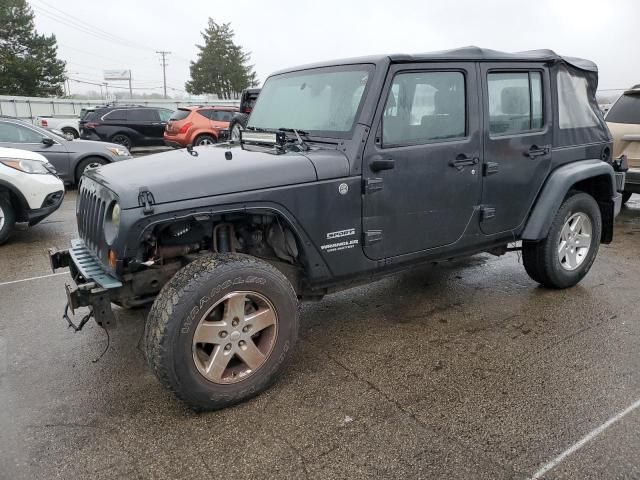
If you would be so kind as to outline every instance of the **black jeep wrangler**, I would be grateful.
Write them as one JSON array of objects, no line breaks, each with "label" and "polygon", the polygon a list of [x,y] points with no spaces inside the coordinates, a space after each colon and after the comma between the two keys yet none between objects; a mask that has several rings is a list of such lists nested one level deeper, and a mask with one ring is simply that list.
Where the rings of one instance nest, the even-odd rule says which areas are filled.
[{"label": "black jeep wrangler", "polygon": [[53,269],[68,266],[76,286],[66,286],[70,309],[88,306],[96,321],[105,328],[115,326],[111,303],[127,308],[152,303],[144,338],[148,361],[161,382],[195,410],[216,409],[242,401],[264,390],[279,375],[297,339],[299,300],[316,299],[335,290],[416,265],[481,252],[500,254],[520,247],[526,273],[548,288],[567,288],[579,283],[593,265],[600,243],[611,243],[614,218],[620,210],[624,181],[623,162],[611,159],[611,138],[595,100],[597,69],[590,61],[562,57],[548,50],[510,54],[473,47],[431,54],[379,56],[329,62],[282,71],[267,78],[247,128],[238,142],[168,152],[88,170],[78,187],[77,216],[79,235],[68,251],[50,252]]}]

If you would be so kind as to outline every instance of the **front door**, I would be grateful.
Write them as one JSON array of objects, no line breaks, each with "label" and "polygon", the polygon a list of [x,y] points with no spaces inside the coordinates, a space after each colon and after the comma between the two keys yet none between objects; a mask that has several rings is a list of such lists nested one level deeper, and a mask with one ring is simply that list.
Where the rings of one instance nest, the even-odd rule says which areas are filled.
[{"label": "front door", "polygon": [[481,162],[479,106],[476,63],[447,63],[443,64],[416,64],[394,65],[390,69],[374,122],[374,135],[370,135],[363,162],[364,193],[363,212],[364,251],[369,258],[380,259],[402,255],[456,243],[464,233],[480,200],[481,178]]},{"label": "front door", "polygon": [[[5,121],[0,121],[0,146],[3,147],[27,150],[41,154],[54,166],[59,176],[66,178],[72,177],[70,170],[69,154],[63,144],[65,143],[62,139],[58,139],[53,135],[46,134],[24,125],[7,120]],[[45,144],[42,140],[45,136],[55,142],[51,145]]]},{"label": "front door", "polygon": [[550,168],[552,135],[551,120],[551,107],[548,71],[543,64],[527,64],[483,63],[481,69],[485,113],[484,168],[485,172],[482,199],[481,229],[486,235],[517,230],[523,223]]}]

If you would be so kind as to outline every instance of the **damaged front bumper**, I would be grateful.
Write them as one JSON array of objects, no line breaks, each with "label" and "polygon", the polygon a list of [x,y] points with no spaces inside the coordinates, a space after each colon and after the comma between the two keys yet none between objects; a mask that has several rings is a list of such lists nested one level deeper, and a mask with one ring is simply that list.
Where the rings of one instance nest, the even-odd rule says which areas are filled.
[{"label": "damaged front bumper", "polygon": [[102,265],[93,255],[81,239],[73,239],[69,250],[58,251],[53,249],[48,250],[51,266],[54,272],[58,269],[68,267],[76,286],[65,284],[68,306],[73,314],[79,307],[89,307],[90,311],[98,324],[105,328],[114,328],[116,323],[111,306],[111,293],[122,286],[121,282],[107,273]]}]

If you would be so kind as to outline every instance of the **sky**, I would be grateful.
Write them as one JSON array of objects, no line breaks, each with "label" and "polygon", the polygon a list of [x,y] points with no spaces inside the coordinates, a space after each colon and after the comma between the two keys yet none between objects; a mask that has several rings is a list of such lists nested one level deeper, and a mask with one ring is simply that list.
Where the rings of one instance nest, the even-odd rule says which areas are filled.
[{"label": "sky", "polygon": [[[640,83],[639,24],[640,0],[393,0],[326,0],[322,1],[292,0],[231,1],[201,0],[160,1],[156,0],[111,0],[104,2],[81,0],[28,0],[35,13],[36,28],[40,33],[55,34],[59,45],[59,58],[67,61],[68,77],[80,80],[101,82],[104,69],[131,69],[134,87],[139,92],[162,93],[162,71],[158,50],[168,51],[167,83],[169,95],[184,94],[184,84],[189,78],[189,61],[196,59],[198,42],[210,16],[218,23],[231,22],[236,42],[249,52],[260,82],[278,69],[331,59],[382,53],[417,53],[472,45],[513,52],[531,49],[548,48],[564,55],[583,57],[595,61],[600,69],[600,89],[619,89]],[[99,87],[71,81],[70,86],[73,93],[82,93]],[[124,87],[125,83],[109,82]]]}]

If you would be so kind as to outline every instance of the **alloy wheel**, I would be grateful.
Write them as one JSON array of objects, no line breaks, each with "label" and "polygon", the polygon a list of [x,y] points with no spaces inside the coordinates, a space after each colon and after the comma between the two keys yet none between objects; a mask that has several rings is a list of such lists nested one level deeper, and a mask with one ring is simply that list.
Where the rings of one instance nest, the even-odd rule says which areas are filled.
[{"label": "alloy wheel", "polygon": [[592,222],[587,214],[579,212],[570,216],[566,221],[561,231],[560,238],[558,244],[558,257],[560,264],[565,270],[572,271],[578,268],[585,260],[590,250],[592,242]]},{"label": "alloy wheel", "polygon": [[0,230],[1,232],[4,227],[5,223],[5,213],[1,205],[0,206]]},{"label": "alloy wheel", "polygon": [[222,384],[232,384],[243,380],[254,373],[266,362],[274,347],[277,339],[278,318],[274,307],[266,297],[256,292],[239,291],[229,293],[205,312],[194,332],[192,348],[194,363],[200,374],[213,383]]},{"label": "alloy wheel", "polygon": [[197,145],[200,146],[208,145],[212,145],[215,143],[208,137],[204,137],[200,139],[199,138]]}]

